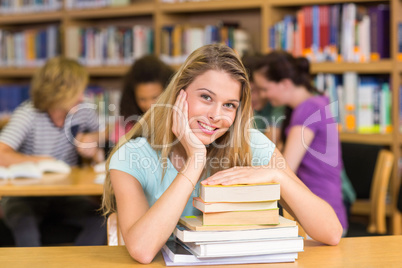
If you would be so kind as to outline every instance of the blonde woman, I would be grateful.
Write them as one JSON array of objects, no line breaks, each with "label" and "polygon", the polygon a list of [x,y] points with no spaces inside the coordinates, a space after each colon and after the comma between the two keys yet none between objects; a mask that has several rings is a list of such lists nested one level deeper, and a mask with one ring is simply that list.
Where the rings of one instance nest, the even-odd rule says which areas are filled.
[{"label": "blonde woman", "polygon": [[108,161],[109,174],[106,180],[103,207],[105,214],[117,211],[121,230],[128,250],[133,258],[142,263],[150,263],[172,233],[181,215],[193,215],[197,213],[191,203],[192,197],[196,196],[200,180],[210,177],[201,183],[210,184],[220,184],[223,180],[225,184],[242,183],[281,182],[282,204],[298,218],[306,231],[314,238],[325,243],[333,245],[338,243],[342,233],[342,228],[334,212],[328,204],[311,193],[286,165],[283,158],[272,143],[261,133],[256,130],[249,130],[251,119],[250,89],[246,72],[238,57],[231,49],[223,45],[214,44],[202,47],[191,54],[176,74],[158,101],[119,143],[112,153]]},{"label": "blonde woman", "polygon": [[[7,125],[0,134],[0,166],[6,166],[28,161],[35,162],[45,159],[56,159],[61,160],[72,166],[78,164],[78,156],[93,158],[98,149],[96,145],[99,128],[96,112],[91,108],[75,107],[82,102],[82,97],[88,81],[88,75],[85,68],[74,60],[63,58],[52,58],[35,75],[31,84],[31,100],[23,103],[16,109]],[[75,241],[75,245],[84,245],[105,244],[106,234],[102,224],[102,219],[93,213],[97,208],[88,197],[10,197],[2,199],[5,222],[13,233],[16,246],[42,246],[42,236],[39,229],[39,225],[45,217],[49,216],[52,211],[56,211],[61,220],[82,228],[82,231]],[[80,143],[95,144],[95,146],[76,146]]]}]

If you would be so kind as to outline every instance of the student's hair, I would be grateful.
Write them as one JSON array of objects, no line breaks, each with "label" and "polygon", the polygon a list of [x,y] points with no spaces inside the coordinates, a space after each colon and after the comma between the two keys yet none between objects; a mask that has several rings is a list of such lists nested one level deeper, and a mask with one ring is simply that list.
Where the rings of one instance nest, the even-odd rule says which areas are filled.
[{"label": "student's hair", "polygon": [[88,74],[86,69],[75,60],[61,57],[55,57],[47,61],[45,65],[36,72],[31,83],[31,97],[34,107],[43,112],[45,112],[52,108],[59,107],[57,108],[68,109],[75,104],[80,93],[84,91],[88,82]]},{"label": "student's hair", "polygon": [[[249,133],[250,124],[252,112],[251,107],[250,92],[250,88],[247,74],[242,63],[233,50],[224,45],[218,44],[204,46],[194,51],[187,59],[174,76],[166,89],[159,98],[156,105],[146,112],[143,116],[125,136],[112,151],[106,164],[106,170],[109,170],[109,166],[110,160],[114,153],[129,140],[139,137],[146,137],[152,148],[158,152],[160,156],[161,166],[166,167],[169,154],[172,148],[171,144],[178,141],[172,131],[172,126],[173,122],[172,115],[173,113],[172,108],[181,89],[185,89],[193,82],[195,78],[210,70],[223,71],[227,73],[235,80],[241,84],[241,94],[240,105],[237,110],[235,119],[232,125],[226,133],[207,147],[207,164],[202,176],[207,174],[211,175],[220,170],[236,166],[251,166],[251,155]],[[104,192],[102,206],[104,216],[116,210],[115,198],[110,179],[110,173],[108,172],[104,186]],[[218,159],[228,159],[224,164],[214,168],[210,166],[209,158],[214,157]],[[161,177],[165,175],[166,169],[164,167]]]},{"label": "student's hair", "polygon": [[[301,57],[293,57],[290,53],[283,51],[273,51],[264,56],[262,60],[258,62],[255,70],[264,74],[267,80],[277,83],[285,79],[289,79],[295,86],[303,86],[310,92],[314,94],[322,94],[313,86],[310,73],[310,64],[307,58]],[[285,130],[290,123],[290,119],[292,114],[292,109],[287,106],[285,110],[285,118],[281,130],[281,139],[285,144],[286,140]]]},{"label": "student's hair", "polygon": [[261,54],[255,54],[253,55],[247,55],[243,57],[242,58],[242,62],[249,76],[249,81],[252,82],[254,81],[253,74],[253,73],[260,64],[260,60],[261,62],[263,58],[263,55]]},{"label": "student's hair", "polygon": [[155,56],[153,55],[147,55],[135,61],[125,76],[123,82],[123,89],[122,96],[120,102],[120,113],[125,120],[131,116],[136,115],[140,116],[144,114],[139,107],[137,102],[135,98],[135,91],[138,85],[142,83],[149,83],[158,82],[164,90],[173,74],[174,74],[174,70],[169,66]]}]

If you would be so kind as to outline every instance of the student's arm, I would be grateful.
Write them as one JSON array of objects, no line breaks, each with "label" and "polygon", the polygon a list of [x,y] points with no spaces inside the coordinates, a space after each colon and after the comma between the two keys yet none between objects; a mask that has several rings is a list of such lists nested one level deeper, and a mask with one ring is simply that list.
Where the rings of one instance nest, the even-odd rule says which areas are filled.
[{"label": "student's arm", "polygon": [[287,137],[283,152],[283,156],[284,156],[288,165],[293,172],[296,172],[308,148],[312,142],[315,136],[313,131],[307,127],[302,126],[299,125],[291,127],[291,128]]},{"label": "student's arm", "polygon": [[24,162],[37,162],[42,160],[46,160],[53,159],[52,157],[44,156],[39,156],[27,155],[20,153],[16,151],[8,145],[4,143],[0,142],[0,166],[7,166]]},{"label": "student's arm", "polygon": [[[189,180],[180,174],[177,176],[169,187],[157,201],[149,208],[145,195],[140,183],[132,176],[117,170],[111,170],[110,176],[116,198],[119,221],[120,226],[126,246],[131,256],[136,260],[142,263],[150,263],[166,242],[173,231],[182,213],[193,190],[193,186]],[[191,179],[193,184],[196,184],[201,174],[202,169],[195,169],[196,164],[192,158],[187,164],[184,172],[184,175]]]},{"label": "student's arm", "polygon": [[104,137],[104,132],[93,132],[89,133],[79,133],[75,138],[75,145],[77,149],[78,154],[82,157],[85,158],[92,159],[96,162],[100,162],[104,160],[103,152],[102,155],[100,155],[103,150],[99,148],[99,145],[100,141],[105,140],[101,137]]},{"label": "student's arm", "polygon": [[224,185],[241,184],[266,183],[272,182],[281,184],[281,203],[300,223],[308,235],[318,241],[331,245],[337,245],[342,235],[343,229],[332,207],[326,202],[314,194],[303,184],[286,163],[285,159],[276,148],[268,165],[269,166],[238,167],[225,170],[217,173],[201,183],[204,184],[220,184]]},{"label": "student's arm", "polygon": [[112,184],[116,198],[119,221],[125,243],[130,255],[136,260],[142,263],[150,263],[165,243],[173,231],[191,195],[194,186],[198,181],[203,171],[206,158],[206,147],[202,143],[194,134],[190,128],[188,122],[188,105],[186,101],[186,92],[181,92],[178,97],[175,104],[176,108],[173,113],[173,122],[172,131],[176,137],[180,137],[180,143],[186,152],[187,158],[185,165],[181,170],[182,174],[179,173],[169,187],[155,203],[149,209],[141,184],[132,176],[120,171],[115,170],[111,170],[110,174]]},{"label": "student's arm", "polygon": [[84,109],[79,109],[77,113],[81,113],[79,114],[86,119],[83,124],[82,122],[79,127],[79,132],[75,137],[74,143],[77,149],[78,154],[82,157],[87,159],[91,159],[95,162],[100,162],[104,160],[104,153],[102,148],[100,148],[100,145],[105,144],[107,131],[105,126],[100,126],[98,116],[94,110],[87,108],[82,108]]},{"label": "student's arm", "polygon": [[278,148],[278,144],[282,141],[280,141],[280,128],[273,126],[268,126],[266,130],[265,128],[265,133],[264,133]]},{"label": "student's arm", "polygon": [[47,159],[54,159],[49,156],[26,155],[18,152],[18,150],[31,132],[32,132],[32,125],[35,124],[35,111],[31,108],[29,104],[23,103],[15,110],[11,117],[9,122],[0,133],[0,166],[7,166],[20,163],[29,161],[34,162]]}]

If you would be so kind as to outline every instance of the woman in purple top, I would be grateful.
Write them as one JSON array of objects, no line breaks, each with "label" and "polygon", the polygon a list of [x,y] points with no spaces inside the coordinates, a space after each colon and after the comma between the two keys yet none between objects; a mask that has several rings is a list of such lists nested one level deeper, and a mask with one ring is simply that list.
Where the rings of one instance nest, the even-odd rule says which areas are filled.
[{"label": "woman in purple top", "polygon": [[342,200],[341,179],[341,171],[343,167],[340,145],[336,120],[331,112],[331,105],[327,97],[323,96],[312,85],[309,71],[310,67],[307,58],[296,58],[287,52],[275,51],[264,56],[254,74],[255,84],[261,88],[262,95],[270,101],[273,106],[286,106],[286,116],[283,126],[281,136],[284,145],[283,153],[289,166],[308,187],[315,194],[329,203],[335,211],[346,233],[348,226],[346,211]]}]

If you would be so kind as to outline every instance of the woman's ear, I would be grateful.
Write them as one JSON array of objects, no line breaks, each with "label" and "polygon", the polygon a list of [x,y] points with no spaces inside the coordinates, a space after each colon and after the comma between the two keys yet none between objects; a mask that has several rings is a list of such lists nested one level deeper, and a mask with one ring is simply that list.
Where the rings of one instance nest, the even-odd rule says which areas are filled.
[{"label": "woman's ear", "polygon": [[288,90],[292,88],[293,86],[294,88],[294,85],[292,81],[290,79],[286,78],[284,79],[282,79],[279,83],[281,86],[283,90]]}]

